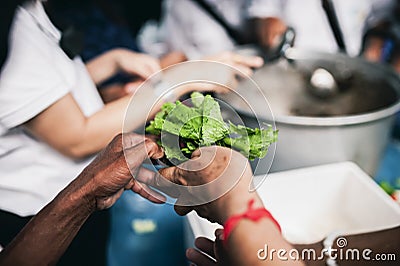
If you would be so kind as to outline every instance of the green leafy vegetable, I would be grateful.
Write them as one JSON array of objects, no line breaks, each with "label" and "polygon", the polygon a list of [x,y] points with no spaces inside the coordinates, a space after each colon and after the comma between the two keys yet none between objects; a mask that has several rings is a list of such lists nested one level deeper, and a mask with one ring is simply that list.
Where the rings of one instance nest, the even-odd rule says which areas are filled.
[{"label": "green leafy vegetable", "polygon": [[147,133],[155,135],[160,138],[160,143],[165,150],[166,158],[175,163],[180,163],[190,158],[191,153],[199,147],[204,146],[217,145],[231,148],[237,150],[250,159],[261,158],[267,155],[269,146],[277,140],[277,130],[274,131],[270,125],[264,129],[257,128],[253,129],[240,125],[228,124],[223,120],[220,108],[219,103],[209,95],[205,96],[195,91],[191,96],[192,107],[187,106],[179,101],[175,103],[165,103],[146,129]]}]

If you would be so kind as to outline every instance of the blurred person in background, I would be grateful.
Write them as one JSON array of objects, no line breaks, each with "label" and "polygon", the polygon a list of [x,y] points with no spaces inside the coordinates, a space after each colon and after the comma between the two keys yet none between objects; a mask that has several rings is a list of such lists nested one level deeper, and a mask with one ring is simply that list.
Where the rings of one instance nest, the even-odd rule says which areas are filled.
[{"label": "blurred person in background", "polygon": [[[125,48],[136,52],[147,51],[146,47],[140,47],[137,43],[137,37],[143,25],[149,21],[160,22],[161,12],[162,0],[150,0],[140,4],[139,8],[135,2],[127,0],[58,0],[48,2],[47,7],[50,17],[57,27],[68,33],[72,33],[80,37],[73,40],[80,49],[79,50],[83,61],[86,62],[103,53],[116,48]],[[139,77],[125,73],[118,73],[117,75],[97,85],[104,101],[108,101],[113,100],[135,91],[142,81]],[[183,53],[177,50],[172,50],[161,55],[157,54],[162,68],[187,60]],[[241,68],[241,64],[235,64],[233,59],[233,54],[225,53],[228,49],[224,49],[217,52],[207,54],[211,59],[233,64],[237,67]],[[249,71],[242,69],[247,75]]]},{"label": "blurred person in background", "polygon": [[[136,53],[123,49],[117,49],[104,54],[92,60],[85,65],[72,49],[64,48],[66,52],[62,49],[64,37],[48,18],[41,1],[7,1],[7,10],[3,9],[2,24],[1,40],[2,44],[2,61],[0,82],[0,222],[2,226],[0,243],[4,245],[9,243],[22,226],[45,205],[77,175],[92,159],[91,155],[102,149],[120,131],[126,106],[130,100],[129,96],[105,105],[97,92],[96,85],[115,73],[120,71],[132,73],[144,79],[159,70],[158,60],[146,55]],[[97,254],[95,264],[100,265],[104,264],[105,244],[107,239],[108,223],[108,213],[101,213],[93,222],[89,221],[83,232],[66,255],[77,256],[85,251],[89,254]],[[70,265],[67,258],[63,263]]]},{"label": "blurred person in background", "polygon": [[[307,0],[303,1],[287,0],[259,0],[263,2],[268,13],[263,22],[266,24],[261,35],[265,38],[264,44],[268,47],[274,46],[279,38],[289,25],[296,31],[295,47],[303,49],[333,53],[338,52],[339,48],[336,43],[333,33],[323,6],[324,0]],[[375,5],[380,5],[392,0],[376,0],[358,1],[332,0],[339,24],[342,30],[345,47],[347,52],[352,56],[358,55],[360,51],[363,33],[367,17]]]},{"label": "blurred person in background", "polygon": [[[182,51],[189,59],[196,59],[202,56],[224,50],[232,50],[237,45],[252,43],[256,43],[268,50],[274,49],[280,42],[283,34],[289,26],[294,28],[296,36],[294,45],[298,48],[316,51],[335,53],[340,50],[335,40],[334,35],[323,7],[323,0],[307,0],[303,1],[291,0],[237,0],[233,1],[197,0],[164,0],[162,18],[157,38],[155,32],[154,25],[144,29],[139,43],[149,54],[157,54],[157,48],[164,47],[158,50],[159,53],[175,50]],[[365,33],[371,36],[371,28],[375,32],[384,30],[387,36],[397,36],[398,21],[399,15],[396,7],[398,0],[373,0],[359,1],[333,0],[332,2],[343,36],[346,52],[351,56],[364,54],[368,60],[378,56],[371,50],[376,50],[378,43],[372,39],[366,43]],[[386,45],[396,46],[396,38],[391,37],[394,43]],[[368,45],[373,45],[375,49],[368,50]]]},{"label": "blurred person in background", "polygon": [[[83,61],[87,62],[103,53],[116,48],[124,48],[136,52],[140,52],[136,44],[136,34],[140,26],[149,18],[157,19],[161,4],[160,0],[150,0],[141,4],[139,8],[126,0],[117,0],[113,1],[107,0],[58,0],[56,1],[48,1],[47,6],[48,13],[55,26],[65,32],[78,37],[73,40]],[[143,80],[139,76],[128,73],[117,73],[97,86],[104,102],[112,101],[132,93],[136,90]]]},{"label": "blurred person in background", "polygon": [[[395,71],[400,74],[400,0],[392,0],[390,1],[384,1],[379,5],[374,6],[367,19],[361,55],[369,61],[391,65]],[[400,139],[400,112],[396,114],[396,119],[393,131],[393,137],[398,140]]]},{"label": "blurred person in background", "polygon": [[238,45],[256,42],[258,38],[256,35],[255,25],[269,14],[264,1],[255,0],[164,0],[161,18],[161,23],[158,29],[156,23],[150,23],[143,28],[139,37],[139,46],[152,55],[157,55],[164,54],[170,51],[181,51],[189,59],[198,59],[202,57],[224,51],[231,51]]},{"label": "blurred person in background", "polygon": [[[399,0],[374,0],[358,1],[332,0],[332,4],[336,14],[339,25],[342,31],[345,50],[350,56],[356,56],[361,55],[371,61],[391,64],[397,72],[400,72],[399,45],[400,47],[400,24],[399,20],[400,16]],[[296,33],[295,46],[303,49],[333,53],[340,51],[335,39],[326,14],[323,7],[323,0],[307,0],[303,1],[287,0],[260,0],[266,9],[267,18],[263,19],[261,23],[266,25],[260,29],[259,36],[263,36],[261,42],[265,47],[270,48],[276,46],[280,38],[289,26],[293,27]]]},{"label": "blurred person in background", "polygon": [[368,60],[375,62],[387,63],[391,64],[396,71],[400,73],[400,0],[391,0],[374,7],[367,19],[366,32],[364,35],[363,42],[362,55]]},{"label": "blurred person in background", "polygon": [[[33,1],[15,1],[7,0],[1,10],[1,29],[0,121],[0,221],[2,229],[0,235],[0,243],[6,245],[27,222],[77,175],[92,159],[92,155],[105,147],[112,137],[122,130],[122,123],[126,107],[130,99],[130,95],[108,103],[104,104],[98,93],[96,86],[117,73],[124,72],[145,79],[160,69],[158,60],[147,55],[120,48],[106,52],[84,64],[78,54],[78,47],[68,40],[75,39],[77,35],[61,32],[49,19],[45,7],[51,2]],[[97,218],[88,221],[82,232],[61,261],[59,265],[71,265],[71,258],[80,257],[82,265],[94,264],[103,266],[108,227],[108,213],[101,213]],[[260,66],[259,58],[245,58],[236,63],[248,68]],[[146,124],[145,117],[138,115],[135,126]],[[85,261],[92,254],[95,260]]]}]

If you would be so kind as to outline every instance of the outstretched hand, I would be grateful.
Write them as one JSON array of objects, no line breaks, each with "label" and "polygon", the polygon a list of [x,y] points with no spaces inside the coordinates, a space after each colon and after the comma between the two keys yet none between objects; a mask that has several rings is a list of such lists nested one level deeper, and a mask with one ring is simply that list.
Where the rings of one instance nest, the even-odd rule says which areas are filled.
[{"label": "outstretched hand", "polygon": [[[255,193],[249,193],[249,187],[252,176],[252,171],[247,159],[239,153],[231,149],[218,146],[212,146],[210,147],[203,147],[195,151],[192,155],[191,160],[177,166],[162,169],[159,171],[160,175],[157,179],[163,191],[178,199],[175,205],[175,211],[180,215],[184,215],[194,210],[201,216],[213,222],[217,222],[223,224],[228,217],[238,212],[244,211],[249,198],[258,197]],[[165,179],[173,183],[180,185],[172,188],[162,188]]]},{"label": "outstretched hand", "polygon": [[216,236],[215,242],[209,239],[204,237],[200,237],[196,238],[194,244],[196,248],[188,248],[186,251],[186,256],[188,260],[194,263],[198,266],[232,265],[227,262],[228,256],[226,256],[226,252],[225,248],[223,244],[223,229],[217,229],[215,232],[215,238]]},{"label": "outstretched hand", "polygon": [[277,47],[283,35],[287,29],[287,25],[280,19],[276,17],[270,17],[266,18],[262,18],[258,19],[256,24],[258,40],[260,45],[265,49],[270,50],[268,49],[273,49]]},{"label": "outstretched hand", "polygon": [[137,180],[141,178],[148,180],[154,178],[155,173],[140,166],[146,158],[152,158],[156,159],[161,158],[164,154],[161,148],[153,141],[143,136],[132,133],[128,133],[123,136],[122,134],[116,136],[113,140],[97,157],[84,171],[80,176],[81,180],[80,182],[85,184],[81,188],[88,190],[88,200],[93,202],[97,210],[105,209],[111,207],[122,194],[124,190],[131,190],[139,194],[143,197],[155,203],[160,203],[164,202],[165,197],[150,189],[144,184]]}]

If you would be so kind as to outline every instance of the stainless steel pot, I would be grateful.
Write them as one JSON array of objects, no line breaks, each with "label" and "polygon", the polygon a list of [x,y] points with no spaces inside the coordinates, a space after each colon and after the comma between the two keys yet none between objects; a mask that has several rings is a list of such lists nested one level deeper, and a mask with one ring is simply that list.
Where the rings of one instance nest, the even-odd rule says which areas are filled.
[{"label": "stainless steel pot", "polygon": [[[340,54],[330,54],[302,51],[292,48],[287,51],[288,61],[282,60],[272,64],[267,64],[261,69],[256,71],[253,78],[262,91],[252,90],[246,82],[240,83],[237,90],[240,95],[247,99],[251,99],[251,106],[258,118],[268,123],[271,123],[271,115],[265,113],[265,104],[261,101],[263,97],[260,93],[264,94],[270,105],[276,125],[279,130],[278,141],[274,161],[271,168],[272,172],[341,161],[354,161],[370,175],[374,175],[383,151],[389,139],[394,120],[394,115],[400,108],[400,79],[398,75],[386,67],[370,63],[358,58],[353,58]],[[311,73],[318,68],[324,68],[332,74],[340,86],[340,93],[327,98],[322,98],[312,94],[309,90]],[[250,126],[258,126],[258,123],[250,109],[231,95],[222,95],[221,98],[237,110],[246,124]],[[258,174],[268,171],[268,167],[262,168],[262,160],[258,167]]]}]

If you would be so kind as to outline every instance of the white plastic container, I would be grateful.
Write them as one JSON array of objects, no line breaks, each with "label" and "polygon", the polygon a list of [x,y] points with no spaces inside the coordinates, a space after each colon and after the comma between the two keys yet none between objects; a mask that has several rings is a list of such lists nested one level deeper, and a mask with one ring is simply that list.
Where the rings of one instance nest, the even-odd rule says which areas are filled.
[{"label": "white plastic container", "polygon": [[[284,237],[293,244],[309,244],[318,242],[332,235],[344,235],[370,232],[393,228],[400,225],[400,206],[394,201],[365,173],[355,164],[351,162],[336,163],[270,174],[258,190],[261,197],[266,207],[280,223]],[[191,230],[187,230],[187,238],[189,246],[193,246],[193,237],[204,236],[214,240],[214,231],[219,225],[210,223],[193,212],[187,216],[188,226]]]}]

